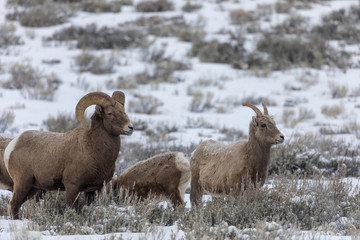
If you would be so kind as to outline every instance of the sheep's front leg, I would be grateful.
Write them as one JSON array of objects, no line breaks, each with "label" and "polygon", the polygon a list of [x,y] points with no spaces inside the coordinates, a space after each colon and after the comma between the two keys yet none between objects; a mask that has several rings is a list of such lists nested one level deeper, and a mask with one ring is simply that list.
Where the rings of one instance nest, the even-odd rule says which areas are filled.
[{"label": "sheep's front leg", "polygon": [[95,191],[92,191],[88,192],[84,192],[85,200],[86,200],[86,204],[89,205],[95,201],[95,196],[96,192]]},{"label": "sheep's front leg", "polygon": [[65,185],[66,195],[66,202],[67,206],[71,207],[72,208],[76,209],[77,212],[78,208],[78,200],[80,193],[79,188],[75,185],[67,185],[66,187]]}]

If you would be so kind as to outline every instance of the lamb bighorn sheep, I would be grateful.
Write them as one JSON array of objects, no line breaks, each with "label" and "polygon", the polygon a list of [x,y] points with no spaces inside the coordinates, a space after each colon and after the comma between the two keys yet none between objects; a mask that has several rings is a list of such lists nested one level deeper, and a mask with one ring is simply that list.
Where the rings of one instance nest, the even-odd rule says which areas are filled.
[{"label": "lamb bighorn sheep", "polygon": [[13,182],[6,168],[4,161],[4,151],[7,146],[12,139],[13,138],[4,137],[0,136],[0,188],[5,190],[9,190],[12,191],[13,187]]},{"label": "lamb bighorn sheep", "polygon": [[264,114],[255,106],[250,104],[243,105],[249,107],[255,111],[257,117],[253,117],[249,127],[249,138],[247,142],[239,141],[229,145],[224,145],[218,142],[211,140],[204,141],[198,146],[192,154],[190,161],[191,171],[191,186],[190,199],[192,203],[197,204],[203,194],[204,190],[213,194],[228,193],[232,191],[235,195],[239,193],[242,187],[246,187],[246,185],[249,181],[254,184],[259,181],[262,186],[266,180],[270,157],[270,150],[272,145],[278,144],[284,142],[284,136],[278,129],[272,117],[268,115],[267,107],[263,104]]},{"label": "lamb bighorn sheep", "polygon": [[[76,118],[83,127],[72,130],[65,133],[61,133],[34,131],[28,131],[24,132],[12,140],[5,149],[4,158],[7,169],[14,182],[14,189],[13,196],[10,202],[10,210],[12,218],[18,218],[18,212],[22,204],[39,190],[66,190],[66,205],[73,207],[77,206],[77,197],[80,192],[91,193],[102,188],[103,184],[111,180],[115,169],[115,164],[121,144],[120,135],[132,135],[133,128],[124,108],[125,94],[116,90],[111,97],[104,93],[100,92],[89,93],[81,98],[76,107]],[[84,111],[91,105],[96,105],[96,109],[91,118],[91,128],[86,123],[84,117]]]},{"label": "lamb bighorn sheep", "polygon": [[141,199],[146,197],[150,194],[159,195],[157,196],[163,195],[170,199],[175,206],[179,205],[184,203],[184,199],[185,191],[190,181],[190,163],[183,153],[177,152],[168,152],[154,156],[146,160],[140,161],[120,174],[120,176],[112,181],[113,187],[116,193],[121,187],[128,190],[130,194],[134,194]]}]

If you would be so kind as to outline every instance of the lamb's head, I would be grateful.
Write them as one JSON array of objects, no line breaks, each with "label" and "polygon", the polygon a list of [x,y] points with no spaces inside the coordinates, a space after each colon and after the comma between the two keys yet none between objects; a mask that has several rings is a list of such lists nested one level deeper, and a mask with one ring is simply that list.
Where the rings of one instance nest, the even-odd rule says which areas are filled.
[{"label": "lamb's head", "polygon": [[256,114],[256,118],[255,115],[252,119],[252,121],[250,124],[250,135],[254,134],[255,139],[262,145],[270,145],[279,144],[284,142],[284,136],[279,130],[276,125],[275,121],[273,120],[272,116],[269,116],[268,111],[268,110],[265,104],[262,104],[264,109],[264,113],[263,113],[255,106],[251,104],[243,104],[243,106],[247,106],[254,110]]},{"label": "lamb's head", "polygon": [[133,127],[125,111],[124,104],[125,106],[125,96],[123,92],[119,91],[115,91],[111,97],[104,93],[100,92],[96,92],[90,93],[81,98],[76,107],[76,117],[80,124],[85,128],[89,128],[85,121],[84,115],[85,109],[91,105],[96,105],[96,110],[95,112],[96,116],[101,118],[105,129],[109,133],[113,135],[131,135],[133,131]]}]

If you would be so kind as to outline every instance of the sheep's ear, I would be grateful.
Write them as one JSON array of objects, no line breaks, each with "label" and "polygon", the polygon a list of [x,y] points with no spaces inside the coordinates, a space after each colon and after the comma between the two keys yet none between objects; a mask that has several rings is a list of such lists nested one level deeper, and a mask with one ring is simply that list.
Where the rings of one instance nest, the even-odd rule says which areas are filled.
[{"label": "sheep's ear", "polygon": [[258,125],[257,120],[257,119],[254,115],[252,118],[253,125],[256,127]]},{"label": "sheep's ear", "polygon": [[99,105],[96,105],[95,109],[96,115],[97,113],[100,117],[103,112],[103,108]]},{"label": "sheep's ear", "polygon": [[125,104],[125,96],[123,92],[119,91],[114,91],[112,97],[112,98],[118,102],[123,105]]}]

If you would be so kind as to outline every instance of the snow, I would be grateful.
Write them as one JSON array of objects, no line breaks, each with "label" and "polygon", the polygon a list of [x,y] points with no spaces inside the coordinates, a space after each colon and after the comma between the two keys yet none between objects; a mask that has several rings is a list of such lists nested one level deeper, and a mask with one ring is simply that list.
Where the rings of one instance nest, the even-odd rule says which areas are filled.
[{"label": "snow", "polygon": [[[192,64],[192,69],[176,73],[179,78],[185,80],[175,84],[164,83],[140,86],[136,89],[124,90],[128,104],[137,95],[154,96],[164,103],[159,114],[148,115],[129,112],[130,119],[141,119],[155,126],[162,124],[179,127],[179,131],[170,135],[175,137],[175,142],[186,145],[210,138],[220,139],[221,135],[215,130],[204,127],[188,128],[187,123],[191,120],[197,122],[202,118],[217,128],[234,128],[247,133],[249,122],[254,113],[248,107],[226,104],[226,113],[220,114],[213,110],[202,113],[195,113],[188,111],[192,99],[187,92],[190,87],[197,91],[213,93],[215,103],[240,100],[245,97],[264,97],[275,101],[276,105],[268,107],[278,126],[288,139],[297,133],[318,133],[321,126],[328,126],[337,130],[350,121],[360,121],[359,97],[349,97],[338,99],[332,99],[329,87],[330,82],[348,87],[349,91],[360,87],[360,70],[357,68],[345,70],[324,68],[320,70],[299,68],[286,71],[271,72],[267,77],[258,77],[246,71],[236,70],[225,64],[201,63],[197,58],[190,58],[186,55],[191,48],[191,43],[181,42],[171,36],[166,38],[155,38],[154,48],[166,47],[166,55]],[[16,27],[16,34],[20,36],[24,44],[20,46],[12,47],[9,54],[0,54],[0,65],[6,69],[16,62],[28,62],[47,74],[56,73],[63,81],[56,93],[54,101],[43,101],[27,99],[17,90],[0,89],[0,111],[10,110],[14,112],[16,117],[13,126],[16,130],[3,133],[12,136],[29,129],[44,129],[43,121],[50,116],[56,116],[60,113],[73,113],[77,102],[86,92],[98,90],[111,94],[112,90],[106,88],[104,82],[110,79],[116,80],[118,76],[128,76],[142,71],[152,65],[141,60],[141,53],[138,49],[118,50],[114,52],[120,63],[116,68],[115,73],[97,76],[87,73],[77,73],[73,67],[73,58],[82,52],[65,44],[44,43],[42,39],[65,27],[74,26],[84,26],[94,23],[99,27],[111,27],[143,17],[158,15],[167,17],[182,16],[189,23],[196,25],[199,19],[204,21],[208,39],[216,38],[227,42],[227,37],[221,36],[220,31],[235,30],[236,26],[230,24],[228,11],[237,9],[255,10],[259,4],[273,4],[276,0],[252,1],[243,0],[218,3],[214,1],[196,1],[204,6],[194,13],[182,13],[181,8],[186,1],[178,0],[174,11],[162,13],[137,13],[132,6],[124,6],[121,13],[112,13],[92,14],[79,12],[66,23],[58,26],[42,28],[31,28],[23,27],[17,22],[12,22]],[[178,230],[176,226],[158,228],[155,232],[141,233],[116,233],[107,235],[75,236],[51,236],[46,233],[26,231],[27,221],[12,221],[2,217],[0,221],[0,239],[16,238],[14,229],[19,229],[27,234],[44,239],[106,239],[114,237],[126,239],[159,239],[157,238],[170,239],[175,234],[177,239],[185,237],[184,233]],[[355,0],[334,0],[312,5],[311,9],[298,10],[296,13],[308,18],[312,25],[320,24],[323,15],[337,9],[346,8],[359,3]],[[301,108],[311,110],[314,114],[314,118],[304,120],[293,127],[287,126],[283,119],[284,110],[293,109],[296,117]],[[352,239],[346,236],[330,236],[320,232],[301,232],[302,239]],[[325,117],[320,110],[325,105],[331,106],[341,105],[345,112],[336,118]],[[354,133],[333,136],[351,143],[354,148],[359,145],[359,139]],[[282,22],[287,15],[274,13],[269,22],[265,22],[263,27],[270,27]],[[145,142],[147,138],[141,133],[136,132],[133,136],[122,138],[126,141]],[[7,22],[5,16],[9,11],[4,0],[0,4],[0,24]],[[297,80],[307,73],[312,73],[309,77],[315,81],[314,85],[308,86]],[[200,77],[214,82],[207,87],[195,85]],[[58,65],[45,65],[43,60],[61,60]],[[348,179],[353,187],[358,185],[359,179]],[[353,52],[360,53],[358,46],[348,46]],[[295,107],[286,107],[286,102],[298,102]],[[8,74],[0,74],[0,81],[7,80]],[[111,54],[109,50],[100,50],[98,54]],[[211,201],[211,197],[205,195],[203,201]],[[254,47],[250,41],[246,46],[250,49]],[[10,194],[1,190],[0,195]],[[186,205],[190,209],[189,198]],[[80,87],[88,84],[89,88]],[[257,36],[246,36],[250,39]]]}]

